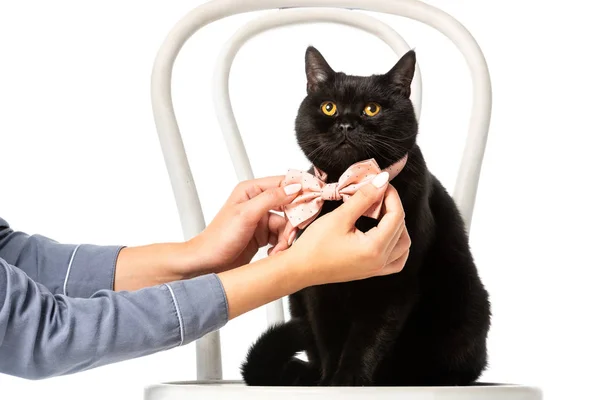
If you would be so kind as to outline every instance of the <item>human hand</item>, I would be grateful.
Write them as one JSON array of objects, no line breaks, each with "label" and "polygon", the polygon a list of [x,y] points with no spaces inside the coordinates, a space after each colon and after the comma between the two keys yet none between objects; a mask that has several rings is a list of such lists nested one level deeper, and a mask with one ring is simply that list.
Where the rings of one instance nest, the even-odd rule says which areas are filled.
[{"label": "human hand", "polygon": [[[298,259],[297,267],[301,269],[301,275],[310,280],[310,285],[350,281],[395,273],[402,270],[407,260],[411,243],[409,235],[405,228],[404,211],[397,191],[390,185],[384,190],[385,183],[389,180],[389,174],[385,171],[372,180],[372,184],[364,186],[346,202],[332,212],[318,219],[309,226],[302,235],[286,253]],[[355,227],[356,220],[377,201],[384,195],[383,215],[377,226],[364,233]]]},{"label": "human hand", "polygon": [[270,177],[246,181],[237,185],[224,205],[216,216],[203,232],[186,243],[189,255],[187,266],[188,277],[209,272],[220,272],[248,264],[260,248],[269,244],[284,249],[288,247],[291,229],[286,229],[286,220],[281,216],[269,211],[278,209],[283,205],[291,203],[301,188],[301,184],[294,184],[283,187],[279,187],[285,176]]},{"label": "human hand", "polygon": [[[392,186],[384,187],[390,176],[384,172],[373,179],[372,184],[364,186],[346,202],[330,213],[321,217],[312,223],[290,249],[273,253],[267,258],[218,274],[226,294],[230,319],[282,297],[298,291],[309,286],[363,279],[375,276],[380,276],[402,271],[409,255],[410,239],[404,223],[404,211],[397,192]],[[377,226],[365,233],[355,228],[356,220],[383,196],[385,200],[382,209],[383,215]],[[286,222],[279,220],[279,233]]]}]

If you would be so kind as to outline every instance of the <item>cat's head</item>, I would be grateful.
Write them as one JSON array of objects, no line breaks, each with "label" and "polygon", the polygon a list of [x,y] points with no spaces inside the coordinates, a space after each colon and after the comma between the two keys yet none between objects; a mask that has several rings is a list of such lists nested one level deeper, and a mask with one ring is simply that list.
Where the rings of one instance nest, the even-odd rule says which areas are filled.
[{"label": "cat's head", "polygon": [[334,71],[318,50],[311,46],[307,48],[305,56],[305,66],[307,81],[307,95],[300,106],[295,125],[298,144],[311,163],[333,177],[337,177],[353,163],[373,157],[382,169],[399,160],[414,146],[418,129],[418,124],[410,98],[410,87],[415,70],[416,58],[414,51],[409,51],[384,75],[354,76]]}]

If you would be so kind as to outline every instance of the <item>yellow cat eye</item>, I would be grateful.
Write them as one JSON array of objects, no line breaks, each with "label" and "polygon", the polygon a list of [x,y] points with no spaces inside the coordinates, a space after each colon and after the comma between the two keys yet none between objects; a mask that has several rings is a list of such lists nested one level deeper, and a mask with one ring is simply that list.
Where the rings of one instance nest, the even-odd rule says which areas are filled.
[{"label": "yellow cat eye", "polygon": [[369,102],[365,107],[363,111],[364,114],[370,117],[372,117],[376,115],[381,111],[381,106],[378,104],[373,102]]},{"label": "yellow cat eye", "polygon": [[321,106],[321,110],[324,114],[328,116],[332,116],[336,113],[337,109],[337,108],[336,104],[330,101],[326,101],[328,102],[323,102]]}]

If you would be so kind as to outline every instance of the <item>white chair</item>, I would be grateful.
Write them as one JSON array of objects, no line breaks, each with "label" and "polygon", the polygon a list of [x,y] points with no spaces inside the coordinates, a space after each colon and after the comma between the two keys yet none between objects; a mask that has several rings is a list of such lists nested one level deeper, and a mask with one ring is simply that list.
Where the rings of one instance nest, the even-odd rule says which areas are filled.
[{"label": "white chair", "polygon": [[[151,87],[152,103],[156,127],[173,190],[185,238],[192,238],[205,228],[204,217],[175,116],[171,96],[171,79],[174,62],[181,48],[194,33],[207,24],[232,15],[261,10],[276,10],[259,17],[243,27],[234,34],[223,49],[216,64],[214,84],[214,100],[220,125],[239,180],[253,179],[253,173],[234,117],[229,95],[229,73],[236,54],[247,40],[264,31],[282,26],[312,22],[325,22],[348,25],[362,30],[384,40],[400,57],[410,48],[399,34],[382,22],[352,9],[359,9],[398,15],[420,21],[435,28],[452,40],[465,57],[471,71],[473,87],[472,111],[468,135],[453,195],[469,229],[473,211],[481,166],[486,144],[491,112],[491,83],[485,59],[477,43],[466,29],[456,20],[442,11],[417,0],[213,0],[193,10],[174,26],[159,51],[153,69]],[[197,381],[165,383],[146,387],[145,400],[216,398],[267,399],[285,397],[289,399],[305,398],[326,399],[338,395],[348,399],[431,399],[504,399],[535,400],[543,398],[538,388],[515,385],[483,385],[468,387],[413,388],[316,388],[245,387],[242,382],[222,381],[222,374],[219,332],[214,332],[196,342]],[[267,323],[272,324],[284,320],[282,300],[267,305]],[[421,109],[421,75],[417,66],[411,97],[418,117]]]}]

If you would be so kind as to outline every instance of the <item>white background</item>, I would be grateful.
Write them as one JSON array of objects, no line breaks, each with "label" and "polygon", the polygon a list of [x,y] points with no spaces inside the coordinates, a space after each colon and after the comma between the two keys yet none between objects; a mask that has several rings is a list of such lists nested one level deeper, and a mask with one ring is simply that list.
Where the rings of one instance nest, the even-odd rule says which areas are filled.
[{"label": "white background", "polygon": [[[593,383],[599,372],[598,278],[599,170],[598,151],[599,29],[591,1],[558,2],[514,0],[429,0],[461,21],[476,37],[488,60],[494,91],[493,118],[472,229],[472,248],[483,280],[491,294],[494,318],[489,340],[490,366],[482,380],[540,385],[548,399],[599,398]],[[177,214],[152,119],[148,83],[154,56],[169,29],[199,1],[0,1],[0,7],[0,213],[18,230],[43,234],[59,241],[133,245],[181,239]],[[293,119],[304,93],[303,56],[306,45],[315,44],[335,68],[356,74],[384,73],[397,60],[392,51],[374,38],[345,27],[320,25],[281,29],[258,37],[242,49],[233,67],[231,82],[233,103],[256,176],[284,173],[289,167],[304,168],[307,164],[293,140]],[[175,107],[208,221],[237,182],[215,119],[210,92],[213,63],[222,43],[251,15],[242,15],[217,23],[195,35],[183,49],[175,67],[173,84]],[[470,109],[470,80],[464,61],[450,42],[429,27],[387,15],[383,19],[397,29],[417,51],[425,84],[420,140],[431,170],[451,189],[456,175]],[[195,379],[193,344],[179,349],[67,377],[31,382],[0,375],[0,398],[102,399],[111,397],[141,399],[143,387],[154,382]],[[264,308],[233,321],[222,332],[225,378],[239,378],[238,367],[248,346],[265,327]]]}]

